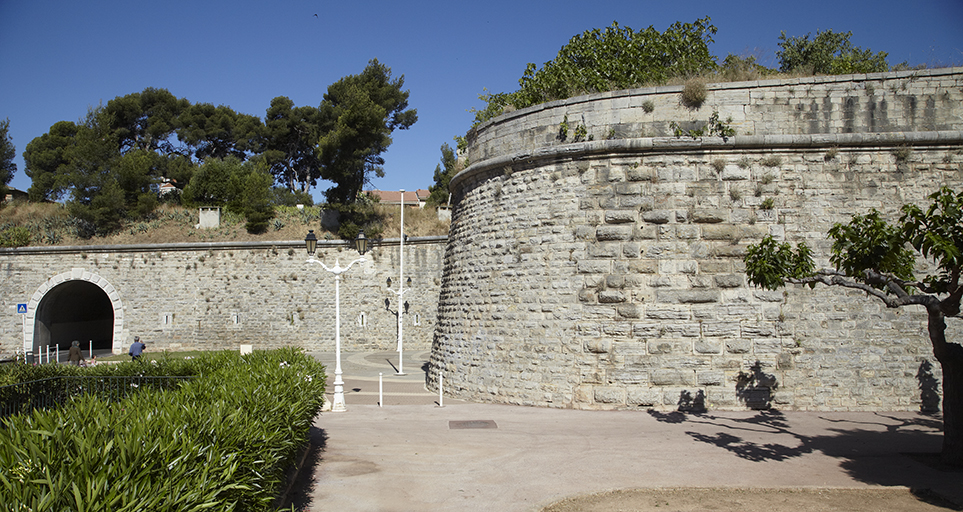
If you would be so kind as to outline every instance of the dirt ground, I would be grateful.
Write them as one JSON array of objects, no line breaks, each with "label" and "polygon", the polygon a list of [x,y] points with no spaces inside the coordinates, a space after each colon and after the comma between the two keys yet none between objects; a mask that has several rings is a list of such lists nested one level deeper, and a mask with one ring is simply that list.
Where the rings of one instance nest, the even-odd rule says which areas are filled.
[{"label": "dirt ground", "polygon": [[904,488],[844,489],[818,489],[806,488],[784,489],[681,488],[677,489],[644,489],[622,490],[598,494],[571,497],[544,508],[543,512],[577,512],[727,511],[763,510],[767,512],[804,512],[855,511],[894,512],[930,512],[962,509],[927,491],[914,491]]}]

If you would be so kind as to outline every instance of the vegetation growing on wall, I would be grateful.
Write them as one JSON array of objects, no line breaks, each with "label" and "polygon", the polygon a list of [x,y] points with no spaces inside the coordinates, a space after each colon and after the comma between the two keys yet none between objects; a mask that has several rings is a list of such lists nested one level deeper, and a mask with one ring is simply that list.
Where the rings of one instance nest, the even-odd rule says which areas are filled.
[{"label": "vegetation growing on wall", "polygon": [[574,37],[560,49],[556,57],[539,68],[530,62],[519,80],[520,90],[508,93],[484,93],[478,97],[486,104],[482,110],[473,109],[476,125],[506,112],[549,101],[563,99],[577,95],[664,84],[672,80],[691,80],[683,94],[683,104],[696,107],[705,100],[704,85],[706,81],[731,81],[754,80],[781,72],[803,74],[839,74],[889,71],[885,52],[874,53],[852,45],[850,41],[851,32],[818,31],[816,36],[788,37],[783,31],[776,56],[780,63],[780,70],[768,68],[757,63],[755,57],[729,55],[718,65],[718,58],[710,53],[709,46],[718,30],[708,16],[689,23],[676,22],[663,32],[659,32],[651,26],[639,32],[615,22],[609,28],[588,30]]}]

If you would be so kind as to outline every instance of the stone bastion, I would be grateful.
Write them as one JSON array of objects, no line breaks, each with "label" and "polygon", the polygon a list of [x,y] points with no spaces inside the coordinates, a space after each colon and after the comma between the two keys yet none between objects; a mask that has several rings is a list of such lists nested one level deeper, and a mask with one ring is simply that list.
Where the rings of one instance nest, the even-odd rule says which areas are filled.
[{"label": "stone bastion", "polygon": [[[793,242],[807,241],[822,267],[829,267],[827,229],[873,207],[895,221],[902,203],[927,204],[926,196],[945,184],[958,189],[963,183],[963,68],[708,85],[706,99],[699,107],[681,104],[682,87],[656,87],[583,96],[510,112],[481,125],[468,134],[469,167],[452,179],[453,212],[441,283],[428,386],[434,387],[442,374],[446,394],[478,401],[584,409],[732,409],[777,407],[792,410],[934,410],[939,408],[940,372],[929,345],[923,309],[891,309],[859,292],[839,288],[794,286],[772,292],[748,286],[742,259],[748,246],[768,235]],[[736,132],[727,138],[674,135],[704,126],[713,116]],[[948,319],[950,340],[963,340],[963,318]]]}]

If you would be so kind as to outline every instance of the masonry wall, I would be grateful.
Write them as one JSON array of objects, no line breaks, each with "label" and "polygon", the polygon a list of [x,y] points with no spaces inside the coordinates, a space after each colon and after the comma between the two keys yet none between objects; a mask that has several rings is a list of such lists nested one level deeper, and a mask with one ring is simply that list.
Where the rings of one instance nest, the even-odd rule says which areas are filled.
[{"label": "masonry wall", "polygon": [[[829,266],[826,232],[832,225],[875,207],[894,220],[902,203],[926,204],[926,196],[942,185],[963,186],[963,69],[923,76],[901,73],[799,81],[713,86],[703,107],[693,112],[678,106],[678,90],[653,89],[589,96],[514,112],[479,127],[469,148],[472,165],[452,180],[454,206],[432,355],[432,383],[443,372],[446,392],[467,399],[529,405],[598,409],[651,407],[734,409],[771,406],[801,410],[930,410],[938,406],[939,370],[926,335],[925,315],[917,308],[888,309],[861,293],[842,289],[794,287],[770,293],[747,285],[742,260],[747,246],[769,235],[794,242],[805,240],[815,251],[818,265]],[[589,133],[669,122],[683,115],[699,120],[713,111],[731,114],[740,127],[735,137],[698,139],[669,137],[629,138],[563,143],[556,138],[562,118],[586,120]],[[963,319],[949,319],[950,339],[963,340]],[[651,114],[640,106],[650,99],[657,105]],[[936,105],[923,114],[919,105]]]},{"label": "masonry wall", "polygon": [[[135,334],[147,341],[150,350],[235,349],[241,344],[253,344],[257,349],[296,345],[310,352],[334,350],[334,277],[315,264],[308,264],[303,241],[278,243],[192,244],[58,248],[30,248],[0,250],[0,295],[4,301],[0,325],[0,356],[9,357],[24,346],[24,316],[16,313],[16,304],[42,300],[48,288],[72,279],[96,283],[116,299],[115,322],[122,327],[114,337],[114,351],[125,351]],[[386,240],[365,254],[366,260],[341,276],[341,330],[343,350],[396,350],[398,297],[387,290],[386,278],[392,277],[392,288],[397,290],[399,241]],[[403,317],[405,350],[427,350],[433,331],[445,237],[410,238],[405,245],[405,276],[412,279],[411,289],[404,297],[411,307]],[[358,258],[358,254],[339,243],[320,241],[317,257],[330,267],[339,259],[342,266]],[[367,322],[362,327],[359,318],[363,313]]]}]

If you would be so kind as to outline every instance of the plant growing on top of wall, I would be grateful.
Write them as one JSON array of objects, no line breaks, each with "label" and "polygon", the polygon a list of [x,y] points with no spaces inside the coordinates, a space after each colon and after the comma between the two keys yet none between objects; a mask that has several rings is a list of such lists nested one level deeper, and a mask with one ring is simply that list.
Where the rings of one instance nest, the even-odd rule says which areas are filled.
[{"label": "plant growing on top of wall", "polygon": [[681,103],[685,106],[691,109],[696,109],[702,106],[707,98],[708,90],[704,79],[700,78],[691,78],[685,82],[681,96]]}]

